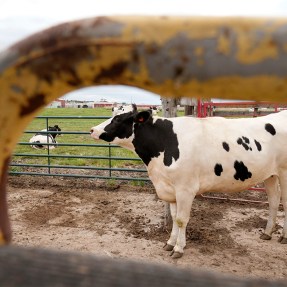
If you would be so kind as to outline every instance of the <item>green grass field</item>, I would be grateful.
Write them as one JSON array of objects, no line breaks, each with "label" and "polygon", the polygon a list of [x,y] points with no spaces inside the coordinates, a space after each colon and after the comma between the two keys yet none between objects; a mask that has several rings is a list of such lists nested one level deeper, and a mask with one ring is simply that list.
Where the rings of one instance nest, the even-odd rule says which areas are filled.
[{"label": "green grass field", "polygon": [[[109,148],[101,147],[65,146],[58,146],[57,148],[50,150],[50,155],[100,156],[109,156],[110,151],[113,157],[123,157],[134,158],[138,157],[134,153],[122,148],[112,148],[109,152]],[[50,126],[59,125],[63,132],[89,132],[91,127],[96,125],[105,120],[102,119],[49,119],[48,124]],[[65,108],[47,108],[39,116],[111,116],[111,110],[103,108],[91,109]],[[14,156],[12,162],[14,163],[43,164],[47,164],[47,158],[39,157],[32,157],[27,154],[37,154],[42,155],[47,154],[47,150],[40,150],[34,149],[29,145],[18,145],[16,149],[15,153],[24,153],[28,156]],[[74,158],[51,158],[50,160],[52,165],[65,165],[88,166],[96,166],[107,167],[110,163],[106,160]],[[100,141],[96,142],[91,138],[89,134],[65,134],[56,138],[58,143],[65,144],[107,144]],[[38,119],[36,117],[26,129],[30,131],[39,131],[46,128],[46,119]],[[121,167],[142,164],[138,161],[128,161],[112,160],[112,167]],[[29,142],[29,139],[35,134],[30,134],[24,133],[19,142]]]}]

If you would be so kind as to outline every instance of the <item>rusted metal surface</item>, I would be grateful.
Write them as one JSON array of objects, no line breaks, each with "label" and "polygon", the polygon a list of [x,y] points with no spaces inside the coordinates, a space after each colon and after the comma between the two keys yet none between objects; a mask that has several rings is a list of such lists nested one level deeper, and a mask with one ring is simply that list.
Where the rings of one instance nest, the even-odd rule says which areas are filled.
[{"label": "rusted metal surface", "polygon": [[207,98],[211,97],[279,101],[286,101],[287,79],[287,19],[217,18],[167,17],[140,17],[102,17],[67,23],[54,27],[36,34],[12,46],[0,54],[0,173],[4,171],[4,160],[9,157],[24,128],[40,109],[54,99],[72,90],[86,86],[102,84],[122,84],[140,87],[167,97],[194,96]]},{"label": "rusted metal surface", "polygon": [[[103,84],[123,84],[141,87],[168,97],[188,96],[251,99],[267,100],[276,95],[276,100],[286,100],[287,48],[287,19],[202,18],[146,17],[102,17],[63,24],[36,34],[14,45],[0,55],[0,68],[1,106],[12,107],[16,117],[22,119],[24,124],[42,107],[53,99],[71,90],[85,86]],[[1,123],[5,116],[1,115]]]},{"label": "rusted metal surface", "polygon": [[0,183],[0,245],[4,244],[11,241],[12,235],[10,222],[8,214],[7,200],[6,196],[6,186],[7,180],[8,170],[10,159],[11,158],[8,158],[4,160],[3,171],[1,174]]},{"label": "rusted metal surface", "polygon": [[11,246],[0,249],[0,278],[1,286],[18,287],[48,287],[52,286],[73,287],[84,286],[115,287],[144,287],[148,286],[159,287],[171,287],[175,286],[180,287],[190,286],[205,287],[287,287],[287,280],[275,280],[273,277],[268,280],[253,278],[243,278],[226,274],[212,272],[207,270],[198,270],[194,267],[190,268],[177,268],[176,264],[157,264],[143,261],[145,260],[138,261],[120,258],[110,258],[107,256],[94,256],[89,254],[48,250],[47,249],[29,248]]}]

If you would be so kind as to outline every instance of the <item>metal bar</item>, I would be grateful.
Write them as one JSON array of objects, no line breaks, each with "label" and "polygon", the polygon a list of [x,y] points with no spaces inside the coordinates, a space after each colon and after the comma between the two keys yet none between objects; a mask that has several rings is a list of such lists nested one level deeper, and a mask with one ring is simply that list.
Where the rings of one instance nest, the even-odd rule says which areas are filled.
[{"label": "metal bar", "polygon": [[[248,203],[262,205],[268,205],[269,203],[268,201],[252,200],[247,199],[233,198],[222,197],[210,196],[205,196],[201,194],[202,195],[195,196],[198,198],[209,199],[213,200],[228,201],[242,203]],[[281,203],[278,205],[281,207],[283,207],[283,204]]]},{"label": "metal bar", "polygon": [[54,134],[54,133],[61,134],[85,134],[89,135],[91,133],[87,132],[71,131],[65,131],[67,132],[63,131],[64,132],[60,131],[62,132],[54,131],[48,132],[42,131],[44,132],[38,131],[25,131],[24,133],[32,134],[36,133],[40,133],[38,132],[45,134],[49,133]]},{"label": "metal bar", "polygon": [[[48,173],[50,173],[50,144],[46,145],[48,146],[47,150],[48,158],[47,156],[48,166]],[[48,130],[49,132],[49,126],[48,119],[46,116],[46,126],[47,132],[46,136],[47,140],[47,143],[49,143],[49,135]]]},{"label": "metal bar", "polygon": [[36,116],[35,119],[47,119],[45,118],[54,119],[108,119],[112,117],[110,116]]},{"label": "metal bar", "polygon": [[[86,144],[70,143],[57,143],[57,146],[71,146],[88,147],[103,147],[107,148],[109,145],[107,144]],[[30,147],[31,143],[25,142],[24,142],[18,142],[18,145],[29,145]],[[123,148],[117,145],[110,144],[111,149],[112,148]],[[52,143],[51,143],[47,143],[47,145],[56,145]]]},{"label": "metal bar", "polygon": [[197,196],[197,198],[209,199],[213,200],[230,201],[234,202],[247,203],[260,204],[264,205],[269,203],[268,202],[255,200],[237,199],[239,198],[234,199],[234,198],[221,197],[211,196],[207,196],[200,194],[202,195]]},{"label": "metal bar", "polygon": [[242,102],[238,101],[234,102],[207,102],[203,103],[203,105],[210,106],[219,106],[217,107],[233,106],[238,107],[243,106],[250,107],[267,106],[275,106],[273,107],[280,106],[286,106],[286,103],[285,105],[283,104],[281,105],[275,102],[264,102],[246,101]]},{"label": "metal bar", "polygon": [[109,176],[112,177],[112,171],[111,173],[112,164],[111,157],[112,157],[110,144],[108,148],[109,160],[109,168],[110,168],[109,172]]},{"label": "metal bar", "polygon": [[[177,264],[153,263],[147,260],[132,260],[128,258],[116,258],[109,256],[98,256],[95,254],[56,250],[45,248],[20,247],[13,245],[8,247],[2,247],[0,250],[0,270],[1,268],[0,280],[3,286],[11,286],[48,287],[53,286],[72,287],[85,286],[126,287],[143,286],[162,287],[187,286],[212,287],[287,287],[286,277],[284,276],[280,279],[275,276],[269,279],[257,278],[252,273],[252,276],[234,276],[234,274],[225,274],[204,268],[201,270],[198,268],[179,268]],[[264,252],[264,248],[262,243],[260,251]],[[287,252],[282,248],[282,253]],[[266,264],[269,263],[267,257]],[[282,259],[282,265],[285,264]]]},{"label": "metal bar", "polygon": [[[147,170],[146,169],[142,169],[124,168],[117,168],[109,167],[107,168],[103,167],[85,166],[64,165],[63,165],[50,165],[51,168],[61,168],[65,169],[67,168],[74,169],[78,169],[97,170],[109,170],[118,171],[137,172],[145,172],[146,174]],[[43,168],[47,167],[47,165],[35,164],[21,164],[13,163],[9,165],[11,166],[30,167],[41,167],[39,168],[45,167]]]},{"label": "metal bar", "polygon": [[9,172],[9,174],[18,175],[30,175],[49,176],[58,176],[69,177],[88,178],[108,179],[122,180],[125,180],[130,181],[128,180],[137,181],[150,181],[150,179],[149,178],[145,178],[121,177],[116,177],[102,176],[94,175],[96,176],[77,174],[63,174],[49,173],[51,174],[43,173],[24,172]]},{"label": "metal bar", "polygon": [[[109,157],[107,156],[89,156],[71,155],[61,155],[51,154],[50,157],[61,158],[76,158],[93,159],[109,159]],[[31,157],[35,156],[40,157],[47,157],[47,155],[39,154],[31,154],[19,153],[15,153],[14,156],[20,156]],[[112,157],[113,160],[126,160],[141,161],[141,159],[140,158],[136,158],[118,157]]]},{"label": "metal bar", "polygon": [[[27,125],[40,109],[56,98],[72,90],[86,86],[118,83],[140,87],[167,97],[192,96],[190,92],[198,97],[207,98],[211,95],[216,98],[267,100],[286,101],[287,76],[287,19],[271,18],[234,18],[224,17],[220,18],[188,17],[120,17],[102,17],[66,23],[35,34],[0,53],[0,76],[1,103],[0,124],[1,128],[0,145],[0,177],[6,172],[5,160],[10,157],[18,139]],[[5,194],[5,184],[0,189]],[[6,206],[3,213],[7,214]],[[4,231],[0,225],[0,232]]]}]

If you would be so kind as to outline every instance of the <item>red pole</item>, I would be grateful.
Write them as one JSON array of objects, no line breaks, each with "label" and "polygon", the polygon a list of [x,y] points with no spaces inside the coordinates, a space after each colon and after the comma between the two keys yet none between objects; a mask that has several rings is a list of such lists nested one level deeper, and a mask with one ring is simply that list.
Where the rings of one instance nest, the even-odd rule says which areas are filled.
[{"label": "red pole", "polygon": [[201,99],[198,99],[197,102],[197,117],[201,118],[202,116],[201,106],[202,104]]}]

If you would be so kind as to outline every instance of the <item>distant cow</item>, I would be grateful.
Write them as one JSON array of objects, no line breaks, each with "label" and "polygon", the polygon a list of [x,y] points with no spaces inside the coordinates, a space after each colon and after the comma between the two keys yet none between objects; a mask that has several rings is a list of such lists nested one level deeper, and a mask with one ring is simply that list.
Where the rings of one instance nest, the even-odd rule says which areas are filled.
[{"label": "distant cow", "polygon": [[[36,133],[29,141],[29,143],[32,143],[31,147],[37,149],[47,149],[48,147],[47,143],[52,143],[56,145],[49,145],[49,149],[54,149],[56,146],[57,145],[56,136],[60,134],[56,133],[61,131],[60,127],[57,125],[54,126],[49,126],[47,132],[47,129],[43,129],[40,133]],[[53,133],[48,133],[51,132]]]},{"label": "distant cow", "polygon": [[117,144],[128,149],[135,151],[145,164],[150,178],[154,185],[159,198],[170,203],[173,225],[171,235],[164,249],[172,252],[173,259],[181,257],[186,243],[186,227],[189,220],[192,203],[195,196],[205,192],[236,192],[244,190],[264,181],[268,196],[270,213],[264,234],[261,235],[261,239],[270,240],[274,230],[279,202],[281,196],[285,212],[285,220],[282,235],[279,240],[283,244],[287,244],[287,111],[256,118],[228,119],[217,117],[200,119],[191,117],[163,118],[152,116],[150,111],[137,112],[135,106],[133,111],[116,116],[91,129],[91,136],[96,139],[100,139]]},{"label": "distant cow", "polygon": [[119,114],[126,113],[132,111],[133,111],[133,105],[122,105],[118,107],[113,107],[112,110],[112,115],[113,117]]},{"label": "distant cow", "polygon": [[156,106],[151,106],[150,109],[152,111],[152,115],[155,116],[158,114],[159,110]]}]

